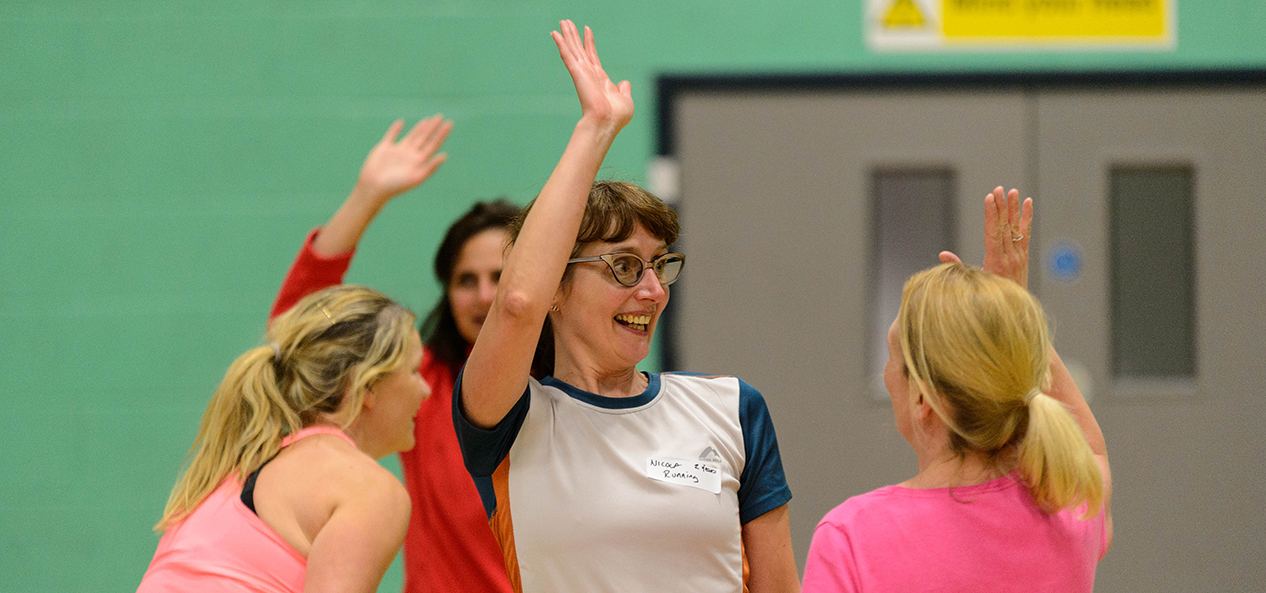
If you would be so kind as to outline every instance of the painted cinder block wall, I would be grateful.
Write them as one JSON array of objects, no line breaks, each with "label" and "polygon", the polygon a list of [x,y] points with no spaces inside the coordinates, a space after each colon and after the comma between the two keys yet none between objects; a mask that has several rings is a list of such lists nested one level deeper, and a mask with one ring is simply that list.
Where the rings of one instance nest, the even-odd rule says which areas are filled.
[{"label": "painted cinder block wall", "polygon": [[[129,590],[137,585],[158,540],[152,532],[208,397],[234,356],[259,342],[270,301],[304,233],[325,220],[350,189],[365,153],[392,120],[442,112],[455,121],[447,163],[429,184],[388,206],[365,239],[348,280],[373,285],[423,314],[439,293],[429,270],[435,246],[446,223],[476,199],[504,196],[523,204],[542,187],[578,115],[571,86],[547,33],[564,16],[594,27],[607,70],[633,83],[638,113],[608,157],[603,175],[642,183],[655,141],[654,77],[660,73],[1048,71],[1266,68],[1266,9],[1259,0],[1182,1],[1178,7],[1178,44],[1173,51],[1039,51],[875,54],[864,45],[861,0],[834,2],[685,1],[604,2],[450,0],[432,2],[232,1],[214,4],[148,0],[91,2],[40,0],[0,4],[0,397],[0,592]],[[401,586],[398,562],[380,589],[394,592]]]}]

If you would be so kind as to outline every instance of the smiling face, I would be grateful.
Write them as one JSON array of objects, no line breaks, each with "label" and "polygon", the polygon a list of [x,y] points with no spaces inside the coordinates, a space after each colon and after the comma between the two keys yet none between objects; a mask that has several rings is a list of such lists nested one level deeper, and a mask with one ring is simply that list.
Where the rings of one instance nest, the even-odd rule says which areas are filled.
[{"label": "smiling face", "polygon": [[423,400],[430,396],[431,388],[419,373],[422,356],[422,345],[417,331],[410,331],[404,362],[400,367],[370,385],[371,394],[367,394],[367,401],[372,404],[370,408],[375,419],[374,425],[377,439],[382,441],[384,454],[412,449],[415,443],[414,419]]},{"label": "smiling face", "polygon": [[[632,369],[649,354],[651,341],[658,319],[669,299],[668,288],[660,284],[657,276],[649,267],[635,286],[627,287],[617,282],[606,262],[597,261],[572,264],[569,277],[560,288],[555,303],[559,310],[551,314],[559,365],[574,364],[602,373],[617,372]],[[611,253],[631,253],[648,261],[667,252],[667,246],[663,240],[655,237],[639,224],[633,234],[624,241],[587,243],[577,257],[588,257]]]},{"label": "smiling face", "polygon": [[471,237],[462,247],[456,260],[447,290],[449,303],[458,332],[467,343],[473,343],[482,327],[495,296],[503,264],[503,255],[507,234],[503,229],[493,228],[481,232]]}]

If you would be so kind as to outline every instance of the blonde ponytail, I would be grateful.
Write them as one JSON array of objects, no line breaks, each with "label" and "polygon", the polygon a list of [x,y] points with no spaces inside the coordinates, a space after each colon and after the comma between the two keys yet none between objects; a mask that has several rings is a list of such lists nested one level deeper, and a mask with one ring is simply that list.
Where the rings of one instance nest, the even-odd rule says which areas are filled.
[{"label": "blonde ponytail", "polygon": [[1103,497],[1103,483],[1100,469],[1086,440],[1075,420],[1062,403],[1044,394],[1038,394],[1030,403],[1027,433],[1020,442],[1018,453],[1019,468],[1034,498],[1043,508],[1052,511],[1087,504],[1085,518],[1095,517],[1100,511]]},{"label": "blonde ponytail", "polygon": [[212,398],[201,420],[199,430],[189,454],[191,461],[169,497],[162,520],[154,527],[158,531],[164,531],[194,508],[228,476],[241,467],[256,468],[280,451],[281,438],[302,428],[299,416],[284,402],[277,386],[273,349],[269,346],[251,349],[233,362]]},{"label": "blonde ponytail", "polygon": [[906,283],[896,325],[903,357],[912,383],[911,398],[921,395],[950,431],[950,448],[960,456],[973,455],[999,465],[1012,454],[1034,500],[1049,513],[1086,502],[1091,516],[1098,512],[1104,490],[1098,466],[1080,428],[1060,402],[1041,393],[1040,387],[1049,383],[1051,342],[1045,316],[1038,301],[1016,283],[961,264],[943,264],[912,276]]},{"label": "blonde ponytail", "polygon": [[229,477],[236,474],[239,481],[278,453],[284,437],[316,423],[332,423],[346,429],[361,411],[365,391],[376,380],[405,364],[405,352],[414,319],[413,314],[370,288],[346,285],[329,288],[304,298],[289,311],[275,319],[266,335],[270,344],[251,349],[233,361],[207,407],[189,454],[189,462],[171,493],[163,517],[154,528],[161,533],[184,518]]}]

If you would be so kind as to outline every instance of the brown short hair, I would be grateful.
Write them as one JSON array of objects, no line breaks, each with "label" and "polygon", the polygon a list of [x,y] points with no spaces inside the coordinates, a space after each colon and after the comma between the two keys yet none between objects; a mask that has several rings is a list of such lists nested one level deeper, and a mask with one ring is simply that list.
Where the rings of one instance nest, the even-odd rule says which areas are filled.
[{"label": "brown short hair", "polygon": [[[597,241],[618,242],[630,238],[639,224],[653,236],[671,245],[677,241],[680,230],[676,212],[657,197],[637,185],[618,181],[596,181],[591,188],[571,256],[576,258],[585,244]],[[533,359],[531,374],[538,379],[554,374],[554,343],[551,322],[546,317]],[[508,227],[509,243],[513,245],[534,202],[533,200]],[[567,283],[572,271],[569,266],[561,279]]]},{"label": "brown short hair", "polygon": [[[639,223],[652,235],[670,245],[676,242],[680,229],[676,212],[657,197],[637,185],[619,181],[596,181],[591,188],[572,254],[575,258],[585,244],[597,241],[617,242],[630,238]],[[525,220],[533,205],[533,200],[510,225],[508,229],[511,245],[515,242]]]}]

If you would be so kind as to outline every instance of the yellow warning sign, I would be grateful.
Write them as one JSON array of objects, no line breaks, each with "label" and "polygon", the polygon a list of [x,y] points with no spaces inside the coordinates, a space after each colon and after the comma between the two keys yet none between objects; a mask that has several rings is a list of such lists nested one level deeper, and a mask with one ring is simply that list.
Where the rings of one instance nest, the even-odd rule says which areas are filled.
[{"label": "yellow warning sign", "polygon": [[1049,48],[1074,47],[1174,49],[1177,43],[1176,17],[1178,0],[864,0],[868,44],[874,49],[895,51],[1019,47]]},{"label": "yellow warning sign", "polygon": [[983,38],[1096,38],[1100,37],[1123,38],[1155,38],[1165,35],[1167,14],[1165,0],[941,0],[943,33],[947,40],[967,40]]},{"label": "yellow warning sign", "polygon": [[924,15],[914,0],[894,0],[883,19],[884,27],[889,29],[906,28],[919,28],[924,26],[925,22]]}]

